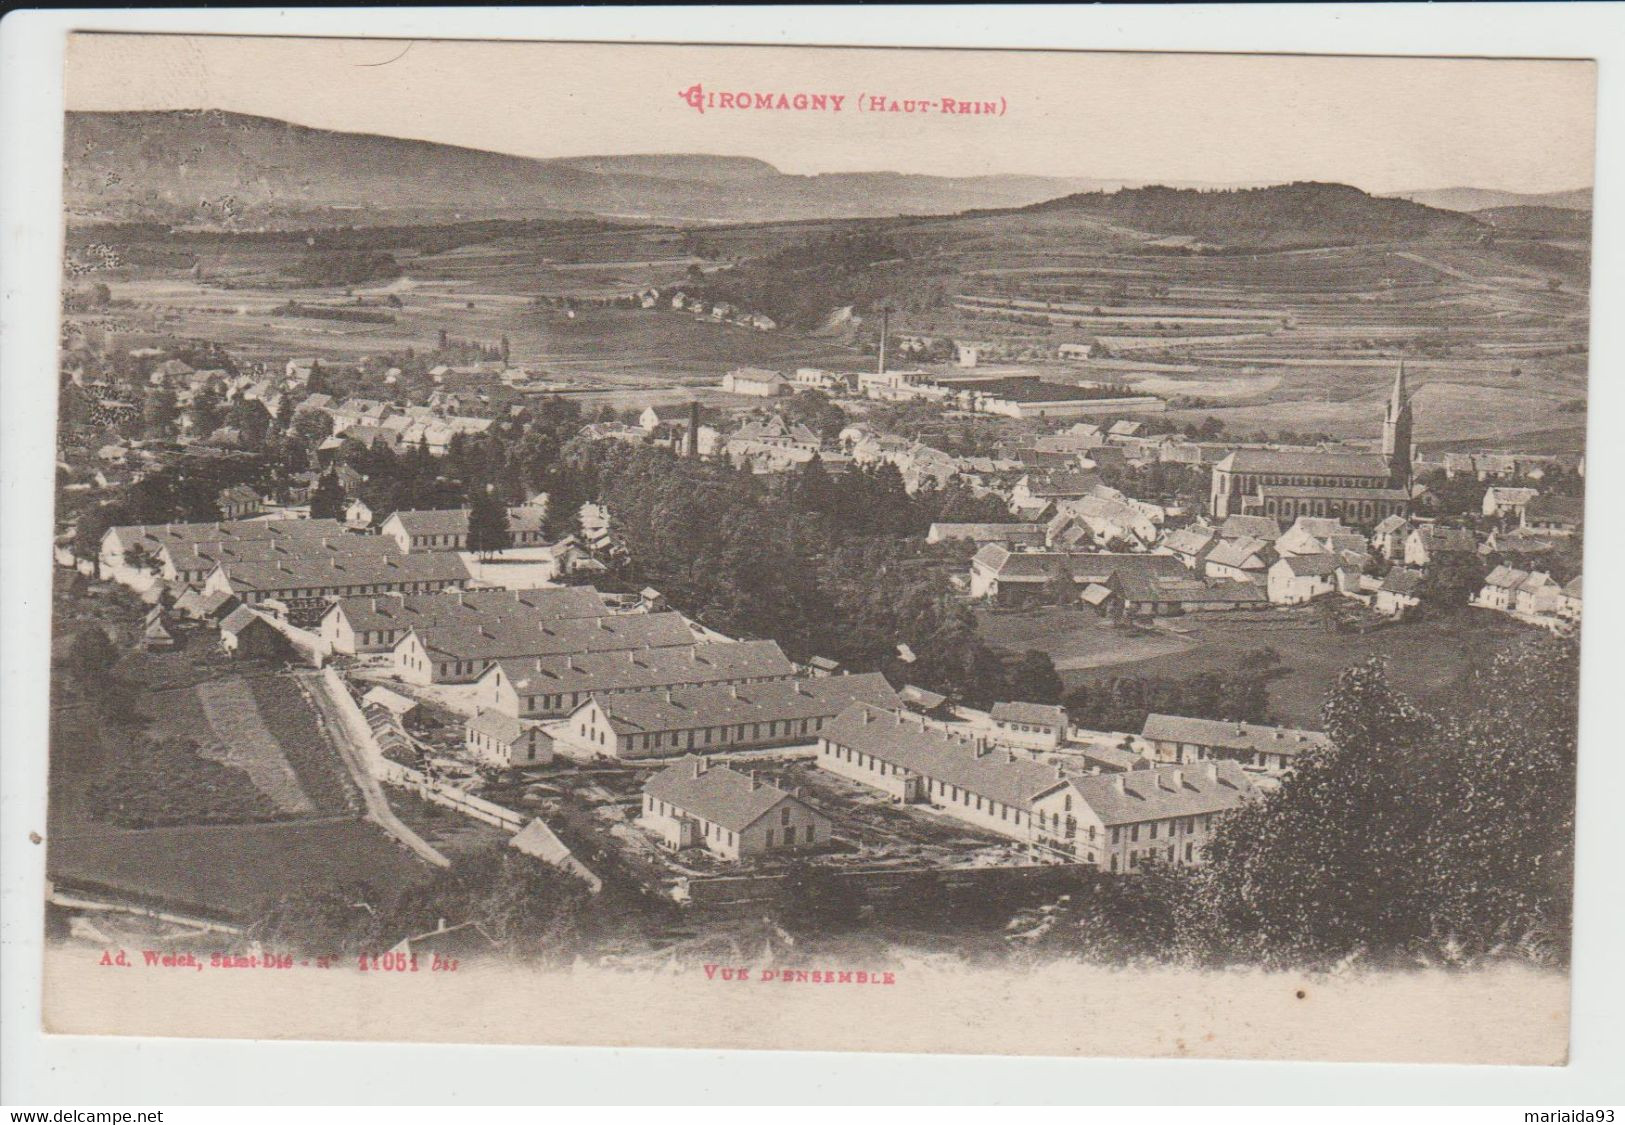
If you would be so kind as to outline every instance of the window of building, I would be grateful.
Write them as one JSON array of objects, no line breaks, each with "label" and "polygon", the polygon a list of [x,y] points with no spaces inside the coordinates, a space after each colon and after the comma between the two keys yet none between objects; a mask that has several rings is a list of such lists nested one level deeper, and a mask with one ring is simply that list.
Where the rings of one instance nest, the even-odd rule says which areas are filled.
[{"label": "window of building", "polygon": [[775,845],[775,830],[770,828],[766,830],[766,847],[771,848]]},{"label": "window of building", "polygon": [[789,825],[791,818],[791,810],[787,807],[781,810],[781,825]]}]

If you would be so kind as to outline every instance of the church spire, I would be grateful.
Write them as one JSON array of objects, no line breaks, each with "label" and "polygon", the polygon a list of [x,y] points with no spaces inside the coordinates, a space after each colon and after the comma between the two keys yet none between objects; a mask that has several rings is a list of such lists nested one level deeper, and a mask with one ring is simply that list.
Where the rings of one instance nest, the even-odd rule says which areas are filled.
[{"label": "church spire", "polygon": [[1385,414],[1383,429],[1383,453],[1390,468],[1390,482],[1393,487],[1409,488],[1412,478],[1412,410],[1408,392],[1404,362],[1400,361]]}]

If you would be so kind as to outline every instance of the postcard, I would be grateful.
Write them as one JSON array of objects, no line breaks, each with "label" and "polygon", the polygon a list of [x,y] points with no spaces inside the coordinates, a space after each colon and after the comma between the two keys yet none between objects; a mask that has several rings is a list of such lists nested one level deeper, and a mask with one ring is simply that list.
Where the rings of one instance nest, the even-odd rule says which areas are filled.
[{"label": "postcard", "polygon": [[43,1015],[51,1033],[1085,1056],[1560,1065],[1568,1057],[1596,67],[1589,60],[754,46],[82,33],[68,39],[64,151]]}]

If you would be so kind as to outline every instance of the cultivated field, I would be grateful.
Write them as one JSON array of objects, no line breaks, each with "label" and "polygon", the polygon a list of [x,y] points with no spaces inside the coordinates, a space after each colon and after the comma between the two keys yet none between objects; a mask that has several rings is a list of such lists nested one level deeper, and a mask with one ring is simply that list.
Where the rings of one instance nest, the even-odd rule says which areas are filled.
[{"label": "cultivated field", "polygon": [[1307,610],[1275,611],[1266,616],[1211,614],[1168,619],[1166,629],[1125,633],[1091,613],[1059,608],[979,615],[982,634],[995,643],[1015,649],[1038,648],[1051,654],[1068,687],[1121,675],[1178,678],[1203,672],[1233,670],[1239,654],[1268,647],[1279,653],[1282,673],[1269,682],[1270,711],[1283,722],[1318,728],[1323,700],[1343,670],[1371,655],[1387,656],[1389,678],[1401,690],[1421,700],[1450,688],[1475,663],[1535,633],[1502,615],[1475,609],[1454,616],[1381,627],[1367,634],[1328,634]]}]

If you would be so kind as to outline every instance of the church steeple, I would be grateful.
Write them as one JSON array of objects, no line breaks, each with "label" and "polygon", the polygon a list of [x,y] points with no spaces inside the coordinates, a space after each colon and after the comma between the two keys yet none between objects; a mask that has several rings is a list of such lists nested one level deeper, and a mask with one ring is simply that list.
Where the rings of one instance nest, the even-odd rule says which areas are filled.
[{"label": "church steeple", "polygon": [[1407,386],[1404,362],[1400,362],[1385,413],[1383,432],[1383,454],[1389,465],[1391,481],[1394,487],[1409,487],[1412,479],[1412,411]]}]

